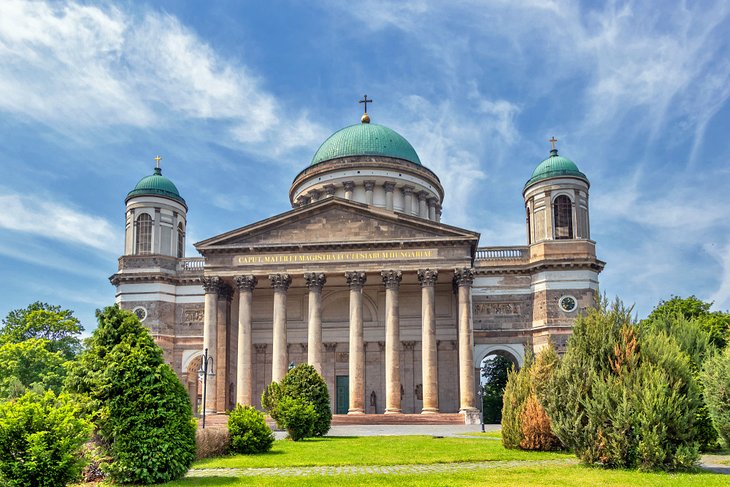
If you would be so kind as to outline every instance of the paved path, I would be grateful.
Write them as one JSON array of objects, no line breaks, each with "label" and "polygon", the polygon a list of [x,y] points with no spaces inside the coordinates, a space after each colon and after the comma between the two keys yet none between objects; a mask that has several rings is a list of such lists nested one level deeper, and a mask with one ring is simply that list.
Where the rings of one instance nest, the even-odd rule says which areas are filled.
[{"label": "paved path", "polygon": [[716,473],[720,473],[730,475],[730,455],[710,455],[706,454],[702,456],[700,462],[700,466],[705,469]]},{"label": "paved path", "polygon": [[392,474],[421,474],[444,473],[524,466],[557,466],[578,464],[576,459],[562,459],[560,460],[526,461],[503,461],[448,463],[401,465],[377,466],[361,465],[298,467],[264,468],[230,468],[198,469],[190,470],[186,476],[190,478],[211,477],[239,477],[262,476],[322,476],[345,475]]},{"label": "paved path", "polygon": [[[457,437],[462,437],[467,433],[481,432],[481,425],[411,425],[346,425],[332,426],[327,436],[333,437],[342,436],[396,436],[419,435],[434,436]],[[285,439],[287,436],[287,432],[280,430],[274,430],[275,439]],[[485,431],[500,431],[501,425],[497,424],[491,425],[485,425]]]}]

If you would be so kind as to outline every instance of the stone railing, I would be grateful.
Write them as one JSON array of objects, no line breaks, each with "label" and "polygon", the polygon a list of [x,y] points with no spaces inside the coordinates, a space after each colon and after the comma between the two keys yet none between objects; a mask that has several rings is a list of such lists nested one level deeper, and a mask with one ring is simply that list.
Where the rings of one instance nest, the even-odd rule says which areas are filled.
[{"label": "stone railing", "polygon": [[205,259],[202,257],[194,257],[192,258],[187,258],[179,259],[177,265],[177,270],[179,271],[198,272],[203,270],[205,262]]},{"label": "stone railing", "polygon": [[476,254],[476,261],[492,261],[515,260],[529,260],[529,250],[527,246],[511,246],[509,247],[482,247],[477,249]]}]

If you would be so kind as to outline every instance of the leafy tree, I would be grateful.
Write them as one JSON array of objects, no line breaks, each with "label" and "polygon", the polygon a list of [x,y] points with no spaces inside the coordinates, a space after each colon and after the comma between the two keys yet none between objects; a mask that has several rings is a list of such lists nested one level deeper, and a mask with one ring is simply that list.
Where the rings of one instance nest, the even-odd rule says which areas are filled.
[{"label": "leafy tree", "polygon": [[679,345],[675,337],[660,329],[637,329],[632,318],[632,308],[627,308],[617,299],[610,307],[604,297],[592,310],[577,319],[566,353],[539,391],[540,399],[550,417],[553,430],[563,444],[571,448],[582,461],[589,464],[598,463],[611,467],[671,470],[692,467],[698,458],[697,432],[694,425],[697,409],[701,404],[699,390],[693,376],[690,357]]},{"label": "leafy tree", "polygon": [[482,375],[486,380],[483,386],[483,397],[482,397],[484,416],[484,422],[496,424],[501,422],[501,414],[502,410],[503,394],[508,378],[508,373],[513,367],[512,361],[500,355],[485,360],[482,370]]},{"label": "leafy tree", "polygon": [[78,319],[74,317],[72,311],[63,309],[59,306],[55,306],[40,302],[36,302],[23,309],[12,310],[2,322],[2,328],[0,328],[0,344],[13,343],[19,343],[33,338],[45,340],[47,349],[51,352],[60,352],[66,360],[72,359],[80,352],[82,345],[79,336],[85,330]]},{"label": "leafy tree", "polygon": [[730,448],[730,347],[727,347],[722,354],[718,354],[705,362],[701,377],[705,390],[704,395],[708,410],[719,435],[724,441],[726,447]]},{"label": "leafy tree", "polygon": [[725,347],[730,337],[730,313],[722,312],[711,312],[710,309],[713,303],[701,301],[693,295],[687,298],[683,298],[673,295],[669,301],[661,301],[658,306],[654,309],[644,321],[649,322],[656,321],[662,317],[680,314],[688,320],[694,320],[698,327],[710,335],[710,340],[716,347],[721,349]]},{"label": "leafy tree", "polygon": [[0,484],[19,487],[54,486],[64,485],[78,478],[85,462],[80,453],[90,433],[90,425],[79,417],[79,408],[64,394],[57,396],[52,392],[37,394],[28,392],[18,399],[0,404]]},{"label": "leafy tree", "polygon": [[11,342],[0,345],[0,363],[2,367],[0,374],[0,399],[6,399],[21,396],[27,389],[36,388],[43,390],[49,389],[60,394],[67,369],[69,365],[60,351],[54,352],[48,350],[47,340],[38,338],[30,338],[18,343]]},{"label": "leafy tree", "polygon": [[113,306],[97,312],[98,326],[88,343],[88,347],[73,365],[66,382],[68,389],[84,396],[88,402],[98,435],[112,462],[104,467],[114,481],[125,483],[161,483],[181,477],[185,474],[195,457],[195,426],[187,393],[172,369],[163,361],[162,352],[134,314]]}]

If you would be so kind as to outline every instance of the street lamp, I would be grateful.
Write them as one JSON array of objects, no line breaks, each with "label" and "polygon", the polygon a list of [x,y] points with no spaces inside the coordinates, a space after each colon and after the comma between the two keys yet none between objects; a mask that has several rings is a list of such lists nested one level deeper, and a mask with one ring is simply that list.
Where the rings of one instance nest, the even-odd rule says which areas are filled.
[{"label": "street lamp", "polygon": [[204,353],[203,360],[200,367],[198,371],[198,376],[203,382],[202,414],[202,428],[205,429],[206,407],[207,379],[208,375],[215,376],[215,373],[213,367],[213,357],[208,357],[208,348],[204,348]]},{"label": "street lamp", "polygon": [[485,389],[480,380],[480,384],[478,389],[477,394],[480,400],[481,432],[485,432],[484,413],[484,399]]}]

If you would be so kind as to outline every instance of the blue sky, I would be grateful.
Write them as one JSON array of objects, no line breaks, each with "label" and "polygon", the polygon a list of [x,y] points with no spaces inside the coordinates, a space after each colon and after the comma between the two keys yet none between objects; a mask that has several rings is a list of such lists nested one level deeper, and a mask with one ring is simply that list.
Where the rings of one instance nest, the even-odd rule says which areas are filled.
[{"label": "blue sky", "polygon": [[289,209],[288,186],[329,133],[360,120],[359,98],[365,93],[375,100],[369,111],[374,122],[386,125],[404,135],[445,185],[444,222],[482,232],[481,245],[525,245],[522,187],[536,165],[549,154],[549,137],[556,136],[561,155],[572,158],[591,181],[591,226],[599,257],[608,263],[601,277],[601,290],[635,304],[640,317],[673,294],[715,301],[715,309],[730,309],[730,220],[727,209],[730,167],[730,2],[571,2],[553,1],[283,2],[26,2],[3,0],[0,7],[0,315],[39,299],[74,309],[88,330],[94,327],[94,309],[113,303],[114,291],[108,280],[123,249],[124,197],[154,166],[153,156],[161,154],[163,173],[174,181],[189,205],[187,256],[196,256],[192,243]]}]

